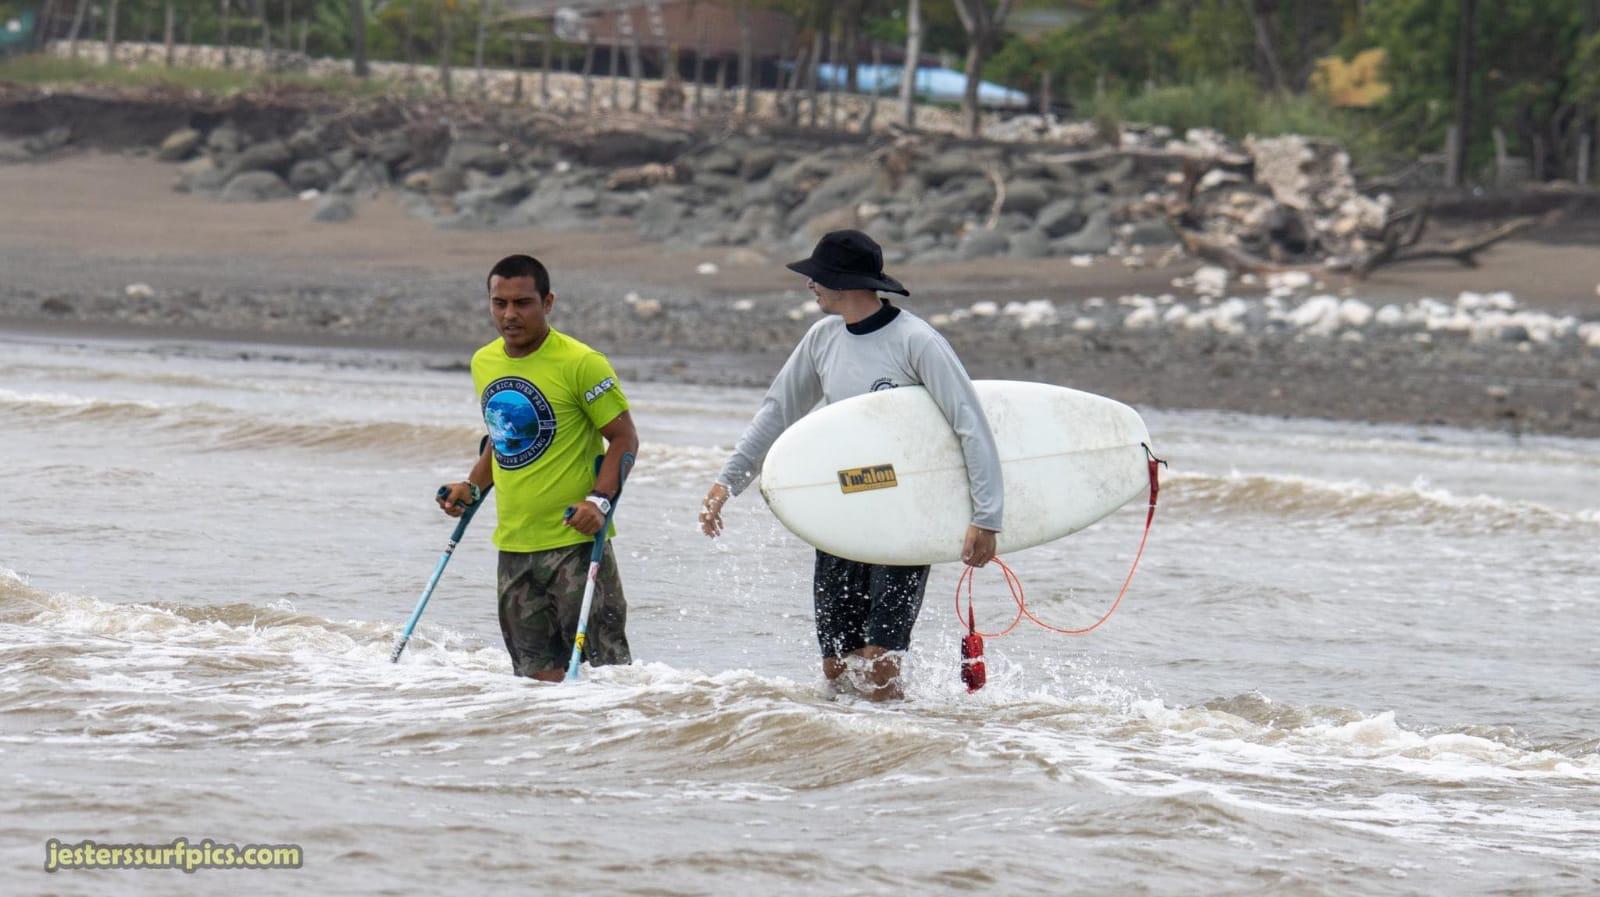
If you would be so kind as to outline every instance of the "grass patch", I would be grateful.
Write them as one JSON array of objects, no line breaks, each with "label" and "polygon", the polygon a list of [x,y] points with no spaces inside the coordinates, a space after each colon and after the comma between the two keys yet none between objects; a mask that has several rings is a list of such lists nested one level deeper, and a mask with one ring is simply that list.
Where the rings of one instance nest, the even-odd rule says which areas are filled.
[{"label": "grass patch", "polygon": [[1263,137],[1290,134],[1333,139],[1341,143],[1358,166],[1378,162],[1383,152],[1379,132],[1373,123],[1359,113],[1335,108],[1314,95],[1280,95],[1264,93],[1253,82],[1245,78],[1201,79],[1190,84],[1152,88],[1136,94],[1107,94],[1091,100],[1089,106],[1095,119],[1167,126],[1180,136],[1190,128],[1211,128],[1237,141],[1251,134]]},{"label": "grass patch", "polygon": [[0,81],[33,86],[89,85],[118,88],[166,88],[223,96],[248,91],[289,87],[356,96],[378,95],[395,91],[396,86],[376,79],[358,79],[351,76],[316,76],[292,73],[273,73],[242,70],[176,66],[169,68],[158,61],[129,65],[109,65],[87,60],[31,54],[0,60]]}]

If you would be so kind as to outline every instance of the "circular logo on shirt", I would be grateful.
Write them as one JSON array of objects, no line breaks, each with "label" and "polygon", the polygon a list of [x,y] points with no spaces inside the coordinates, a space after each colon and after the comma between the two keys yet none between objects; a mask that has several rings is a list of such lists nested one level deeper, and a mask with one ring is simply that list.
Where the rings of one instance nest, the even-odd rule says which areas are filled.
[{"label": "circular logo on shirt", "polygon": [[506,376],[489,384],[482,393],[482,410],[494,448],[496,460],[502,469],[513,470],[526,466],[539,458],[548,448],[556,435],[556,419],[550,404],[539,390],[527,380]]},{"label": "circular logo on shirt", "polygon": [[880,378],[871,385],[870,391],[874,392],[898,388],[898,384],[889,378]]}]

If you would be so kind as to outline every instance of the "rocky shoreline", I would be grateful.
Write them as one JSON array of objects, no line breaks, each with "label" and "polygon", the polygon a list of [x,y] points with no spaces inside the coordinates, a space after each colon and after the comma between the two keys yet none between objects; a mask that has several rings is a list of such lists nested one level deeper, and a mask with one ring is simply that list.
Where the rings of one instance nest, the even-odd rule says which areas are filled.
[{"label": "rocky shoreline", "polygon": [[945,136],[810,131],[732,119],[690,125],[665,119],[573,118],[522,106],[384,98],[360,100],[308,94],[243,96],[227,99],[161,96],[128,97],[14,91],[0,92],[0,127],[13,136],[0,145],[0,159],[36,159],[81,144],[148,152],[176,166],[175,189],[232,203],[314,197],[313,221],[342,222],[355,215],[354,197],[395,190],[410,213],[443,227],[581,229],[624,220],[645,240],[696,246],[751,246],[768,252],[804,249],[828,230],[856,226],[877,235],[893,262],[1129,255],[1143,247],[1176,247],[1175,212],[1182,205],[1188,227],[1285,262],[1283,249],[1315,261],[1360,252],[1383,235],[1392,198],[1362,195],[1339,147],[1296,137],[1231,144],[1215,133],[1127,127],[1109,133],[1073,132],[1075,143],[965,141]]},{"label": "rocky shoreline", "polygon": [[[940,327],[977,377],[1041,380],[1107,394],[1138,405],[1465,427],[1600,438],[1600,323],[1520,309],[1509,295],[1462,294],[1452,304],[1430,300],[1372,308],[1363,302],[1323,296],[1277,298],[1270,294],[1261,303],[1232,299],[1192,305],[1168,296],[1091,297],[1077,303],[919,300],[915,310]],[[271,340],[430,347],[458,359],[492,336],[481,304],[469,299],[442,302],[432,290],[368,292],[320,288],[265,293],[162,290],[136,283],[119,292],[69,296],[14,289],[0,291],[0,320],[51,324],[67,333],[72,325],[120,324],[139,337],[253,333]],[[562,307],[557,325],[617,357],[626,378],[762,387],[819,312],[795,294],[732,300],[657,288],[649,293],[597,291],[594,297]]]},{"label": "rocky shoreline", "polygon": [[[630,228],[639,242],[631,269],[617,270],[604,253],[560,254],[562,304],[556,324],[628,363],[625,376],[675,381],[764,385],[817,313],[798,283],[787,292],[730,287],[735,271],[780,271],[784,256],[803,254],[823,229],[864,226],[888,245],[896,270],[914,267],[916,296],[909,306],[945,333],[975,375],[1052,381],[1149,405],[1600,437],[1600,306],[1580,298],[1525,308],[1513,294],[1463,291],[1459,277],[1435,276],[1433,292],[1368,291],[1361,283],[1287,266],[1255,273],[1185,260],[1163,211],[1174,192],[1200,200],[1190,207],[1198,227],[1228,234],[1253,253],[1283,249],[1285,234],[1355,252],[1390,204],[1350,189],[1348,166],[1323,146],[1133,148],[1132,152],[726,131],[578,128],[532,111],[514,120],[461,107],[328,104],[323,96],[217,100],[5,93],[8,141],[0,152],[47,179],[53,160],[85,147],[161,156],[178,166],[179,186],[222,201],[300,192],[308,203],[240,206],[241,214],[212,217],[236,231],[208,235],[210,248],[177,265],[166,248],[94,267],[92,278],[76,263],[82,245],[74,213],[137,223],[171,203],[168,215],[192,214],[196,200],[161,187],[128,202],[63,214],[61,235],[46,251],[21,245],[32,239],[27,226],[0,252],[21,275],[0,286],[0,316],[15,327],[110,328],[149,335],[257,334],[288,342],[430,345],[460,355],[492,336],[476,292],[458,269],[512,235],[548,246],[551,234]],[[347,269],[375,245],[393,254],[395,227],[363,215],[406,215],[482,238],[416,260],[425,275],[364,280]],[[296,217],[304,228],[328,228],[295,243],[310,254],[287,269],[272,247],[253,243],[246,207]],[[1287,189],[1339,186],[1307,193],[1304,201],[1315,213],[1283,216]],[[219,247],[235,273],[225,286],[208,273]],[[341,249],[306,245],[375,231]],[[140,162],[141,178],[174,170]]]}]

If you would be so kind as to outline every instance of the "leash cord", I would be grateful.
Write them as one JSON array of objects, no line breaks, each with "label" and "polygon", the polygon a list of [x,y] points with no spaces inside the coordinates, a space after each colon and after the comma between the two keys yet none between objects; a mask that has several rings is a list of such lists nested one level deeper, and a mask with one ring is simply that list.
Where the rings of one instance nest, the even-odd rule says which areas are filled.
[{"label": "leash cord", "polygon": [[[955,609],[958,622],[971,632],[987,638],[996,638],[1010,634],[1017,628],[1024,617],[1043,629],[1063,635],[1082,636],[1095,631],[1112,617],[1126,596],[1147,544],[1155,514],[1159,492],[1159,468],[1167,463],[1153,454],[1148,445],[1142,445],[1146,456],[1149,480],[1149,500],[1146,519],[1138,548],[1129,570],[1115,598],[1106,612],[1091,625],[1081,628],[1058,627],[1038,618],[1027,605],[1024,587],[1016,573],[998,557],[993,560],[1000,568],[1017,611],[1012,621],[1002,630],[994,633],[980,632],[974,627],[973,595],[974,567],[966,566],[957,582],[955,596]],[[962,613],[962,592],[964,586],[966,594],[966,614]]]}]

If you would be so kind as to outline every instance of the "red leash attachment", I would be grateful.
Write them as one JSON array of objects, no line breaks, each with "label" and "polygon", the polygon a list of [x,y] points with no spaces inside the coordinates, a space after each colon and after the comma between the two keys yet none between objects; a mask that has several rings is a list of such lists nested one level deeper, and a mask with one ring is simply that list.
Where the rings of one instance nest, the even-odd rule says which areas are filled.
[{"label": "red leash attachment", "polygon": [[983,636],[977,632],[971,606],[969,601],[968,634],[962,639],[961,652],[961,679],[970,694],[979,690],[986,684],[986,669],[984,659],[984,649]]},{"label": "red leash attachment", "polygon": [[1065,628],[1052,625],[1035,616],[1026,603],[1025,592],[1019,578],[998,556],[993,560],[1002,571],[1012,598],[1017,606],[1017,612],[1010,624],[997,633],[981,633],[976,629],[972,592],[975,567],[966,567],[957,582],[955,600],[957,619],[962,620],[961,603],[963,586],[966,592],[967,605],[965,618],[968,634],[962,639],[961,656],[961,679],[970,693],[981,689],[986,684],[986,670],[983,659],[984,649],[983,636],[1000,637],[1013,632],[1024,617],[1044,629],[1064,635],[1087,635],[1106,623],[1115,612],[1128,591],[1147,544],[1155,513],[1159,491],[1159,468],[1167,463],[1156,457],[1145,444],[1149,481],[1149,503],[1141,540],[1130,569],[1117,595],[1106,613],[1091,625],[1083,628]]}]

